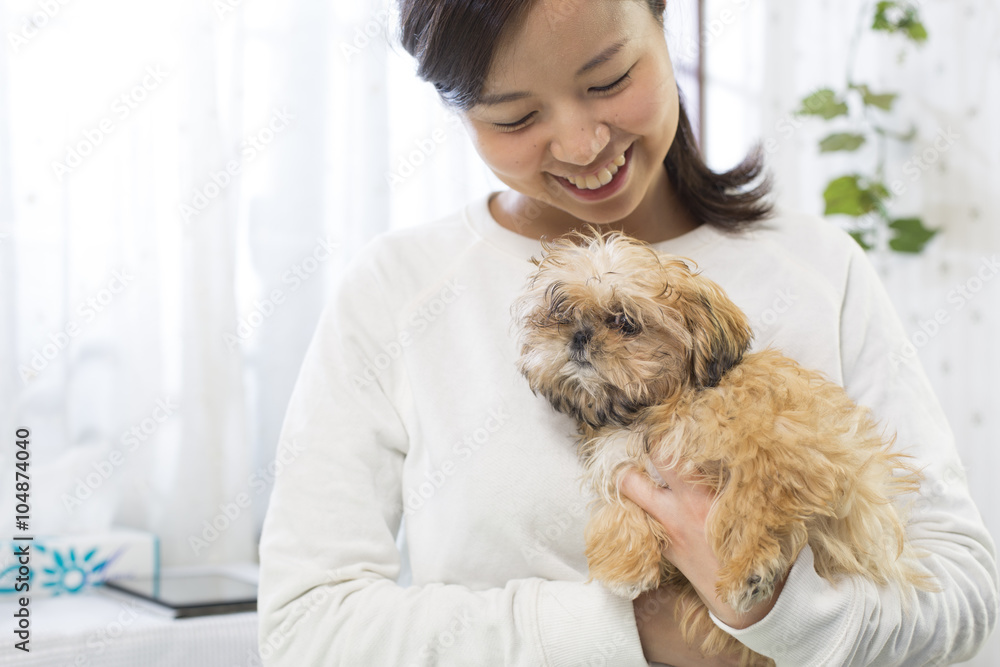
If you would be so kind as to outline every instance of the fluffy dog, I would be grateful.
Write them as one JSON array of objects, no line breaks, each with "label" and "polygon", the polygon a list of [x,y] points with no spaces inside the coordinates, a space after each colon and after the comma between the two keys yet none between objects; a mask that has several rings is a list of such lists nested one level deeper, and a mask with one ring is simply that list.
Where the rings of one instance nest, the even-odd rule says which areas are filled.
[{"label": "fluffy dog", "polygon": [[[585,536],[590,575],[629,599],[663,584],[679,591],[678,615],[686,637],[707,636],[700,648],[707,656],[740,649],[736,641],[715,626],[692,586],[662,555],[669,541],[661,525],[618,492],[622,472],[631,468],[650,473],[662,486],[656,464],[708,485],[716,494],[705,528],[722,568],[716,589],[722,599],[742,612],[769,598],[806,543],[813,549],[817,573],[828,579],[844,574],[864,576],[880,584],[927,589],[932,587],[905,538],[904,522],[892,500],[919,488],[919,473],[882,433],[868,410],[855,404],[840,387],[773,350],[748,353],[752,335],[747,318],[718,285],[695,272],[681,258],[660,254],[648,245],[614,231],[605,235],[594,229],[546,244],[524,294],[511,307],[521,350],[518,366],[534,392],[577,421],[585,477],[597,497]],[[769,660],[742,647],[742,664],[771,664]]]}]

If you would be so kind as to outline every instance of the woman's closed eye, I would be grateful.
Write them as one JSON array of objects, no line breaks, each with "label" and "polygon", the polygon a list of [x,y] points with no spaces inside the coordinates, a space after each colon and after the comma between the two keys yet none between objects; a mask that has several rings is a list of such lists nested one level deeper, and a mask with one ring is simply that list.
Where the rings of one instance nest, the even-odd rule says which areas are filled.
[{"label": "woman's closed eye", "polygon": [[537,113],[533,111],[519,120],[511,123],[492,123],[494,127],[505,132],[512,132],[526,125],[530,119]]},{"label": "woman's closed eye", "polygon": [[[604,86],[592,87],[587,90],[600,95],[611,95],[627,85],[630,79],[632,67],[626,73],[610,84]],[[513,132],[527,125],[536,112],[533,111],[515,122],[501,123],[495,122],[491,124],[502,132]]]},{"label": "woman's closed eye", "polygon": [[594,92],[607,94],[615,92],[626,85],[629,81],[632,67],[626,73],[614,82],[606,86],[594,87],[590,88],[590,91]]}]

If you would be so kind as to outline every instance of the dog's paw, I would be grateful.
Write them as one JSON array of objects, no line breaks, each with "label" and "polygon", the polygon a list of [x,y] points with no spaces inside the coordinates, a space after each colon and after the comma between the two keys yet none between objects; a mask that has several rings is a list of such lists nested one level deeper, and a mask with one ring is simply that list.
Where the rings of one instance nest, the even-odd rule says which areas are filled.
[{"label": "dog's paw", "polygon": [[773,575],[762,575],[754,573],[747,577],[733,586],[722,587],[721,593],[724,600],[739,613],[745,613],[758,604],[768,599],[773,595],[777,582],[777,577]]},{"label": "dog's paw", "polygon": [[652,590],[656,586],[649,586],[648,584],[633,582],[603,582],[605,586],[615,594],[625,599],[631,600],[635,600],[639,595],[648,590]]}]

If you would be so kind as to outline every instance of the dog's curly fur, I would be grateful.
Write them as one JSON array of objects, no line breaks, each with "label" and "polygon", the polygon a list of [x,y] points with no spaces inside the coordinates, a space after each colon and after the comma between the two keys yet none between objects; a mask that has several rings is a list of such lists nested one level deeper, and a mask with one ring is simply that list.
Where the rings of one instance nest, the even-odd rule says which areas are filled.
[{"label": "dog's curly fur", "polygon": [[841,387],[773,350],[748,353],[752,335],[747,318],[718,285],[693,271],[683,258],[667,255],[621,233],[590,230],[545,243],[525,292],[511,308],[522,351],[518,365],[534,392],[577,421],[586,479],[598,496],[585,536],[590,575],[631,599],[662,584],[675,587],[679,593],[678,614],[686,638],[705,637],[699,649],[706,655],[742,650],[742,665],[772,664],[715,626],[695,591],[679,571],[661,556],[669,540],[660,524],[619,493],[619,481],[626,470],[654,471],[656,464],[708,485],[716,494],[706,531],[722,566],[717,593],[737,610],[747,610],[770,597],[805,544],[812,546],[817,573],[831,581],[838,575],[862,575],[881,585],[928,589],[933,586],[905,538],[905,522],[894,500],[919,488],[920,475],[905,456],[892,450],[893,439],[884,436],[868,410],[855,404]]}]

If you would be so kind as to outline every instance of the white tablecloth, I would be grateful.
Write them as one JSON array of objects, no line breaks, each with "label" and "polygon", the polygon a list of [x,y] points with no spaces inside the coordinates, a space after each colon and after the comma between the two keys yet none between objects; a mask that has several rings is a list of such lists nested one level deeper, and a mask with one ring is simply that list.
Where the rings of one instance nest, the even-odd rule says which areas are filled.
[{"label": "white tablecloth", "polygon": [[29,605],[31,625],[30,653],[13,648],[17,638],[13,633],[15,621],[13,614],[17,607],[13,599],[5,597],[0,603],[0,664],[22,667],[256,667],[262,665],[257,648],[257,613],[252,612],[181,619],[172,619],[133,602],[94,592],[80,595],[47,598],[33,597]]}]

